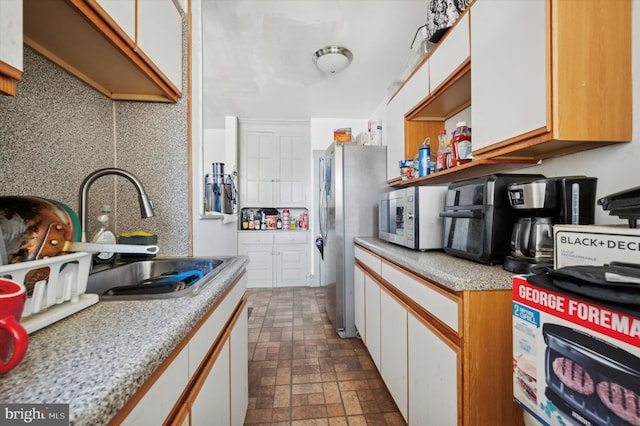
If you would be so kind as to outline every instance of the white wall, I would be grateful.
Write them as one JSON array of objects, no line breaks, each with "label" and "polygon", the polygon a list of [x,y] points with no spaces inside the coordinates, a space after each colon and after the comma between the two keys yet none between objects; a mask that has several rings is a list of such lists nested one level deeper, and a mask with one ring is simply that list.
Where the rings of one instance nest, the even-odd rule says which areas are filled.
[{"label": "white wall", "polygon": [[[192,216],[192,256],[237,256],[237,222],[203,217],[203,181],[205,173],[211,173],[211,162],[226,162],[228,157],[235,166],[235,148],[228,149],[229,140],[237,130],[237,124],[233,130],[234,117],[226,119],[224,124],[231,129],[203,129],[202,88],[202,30],[200,17],[201,13],[201,0],[192,0],[191,4],[193,16],[192,27],[192,89],[191,93],[192,111],[192,183],[193,191]],[[233,165],[228,171],[225,163],[225,173],[232,173]]]}]

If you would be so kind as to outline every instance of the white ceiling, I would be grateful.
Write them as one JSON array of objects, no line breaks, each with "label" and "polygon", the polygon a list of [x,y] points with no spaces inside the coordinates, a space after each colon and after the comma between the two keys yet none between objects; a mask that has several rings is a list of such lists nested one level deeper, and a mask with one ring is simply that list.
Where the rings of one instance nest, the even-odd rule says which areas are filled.
[{"label": "white ceiling", "polygon": [[[410,47],[417,29],[425,24],[428,0],[203,0],[203,107],[205,128],[224,128],[224,115],[260,119],[369,118],[386,95],[388,87],[404,73],[411,51]],[[354,59],[347,69],[339,73],[325,75],[314,66],[312,56],[315,51],[327,45],[340,45],[352,51]]]}]

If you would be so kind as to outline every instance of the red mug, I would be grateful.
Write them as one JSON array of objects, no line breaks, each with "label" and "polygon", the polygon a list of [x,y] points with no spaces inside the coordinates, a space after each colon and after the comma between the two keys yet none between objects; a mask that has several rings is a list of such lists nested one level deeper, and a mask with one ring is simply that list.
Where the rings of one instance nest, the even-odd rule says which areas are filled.
[{"label": "red mug", "polygon": [[28,334],[19,321],[21,317],[26,299],[26,288],[20,283],[4,278],[0,278],[0,374],[8,372],[20,363],[26,352],[28,344]]}]

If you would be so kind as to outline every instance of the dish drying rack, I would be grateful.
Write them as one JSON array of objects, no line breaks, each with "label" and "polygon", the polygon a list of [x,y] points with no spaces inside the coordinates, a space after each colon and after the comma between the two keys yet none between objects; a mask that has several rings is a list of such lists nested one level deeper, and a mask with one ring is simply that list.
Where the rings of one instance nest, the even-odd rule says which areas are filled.
[{"label": "dish drying rack", "polygon": [[25,280],[30,272],[38,278],[32,290],[27,297],[20,322],[28,333],[34,332],[90,306],[98,302],[99,298],[97,294],[85,294],[93,254],[85,252],[77,252],[43,259],[0,266],[0,276],[13,280],[25,285]]}]

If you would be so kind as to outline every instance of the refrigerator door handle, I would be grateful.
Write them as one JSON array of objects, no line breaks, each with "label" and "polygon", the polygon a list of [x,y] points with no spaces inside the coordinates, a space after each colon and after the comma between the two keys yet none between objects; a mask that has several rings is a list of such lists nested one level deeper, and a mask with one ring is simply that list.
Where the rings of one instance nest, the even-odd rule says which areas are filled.
[{"label": "refrigerator door handle", "polygon": [[320,192],[319,209],[319,228],[321,236],[326,245],[326,220],[326,193],[324,184],[323,184]]}]

